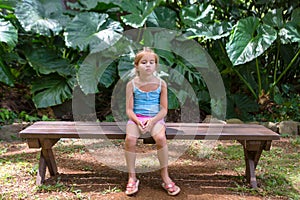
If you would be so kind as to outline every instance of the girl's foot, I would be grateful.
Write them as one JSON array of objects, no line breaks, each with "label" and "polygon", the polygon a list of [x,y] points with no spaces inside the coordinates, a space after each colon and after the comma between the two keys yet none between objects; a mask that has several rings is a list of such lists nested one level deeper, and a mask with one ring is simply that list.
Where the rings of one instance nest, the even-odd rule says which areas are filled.
[{"label": "girl's foot", "polygon": [[178,194],[179,194],[180,190],[180,189],[177,185],[176,186],[174,182],[169,183],[171,184],[162,183],[162,187],[167,191],[169,195],[174,196]]},{"label": "girl's foot", "polygon": [[137,181],[131,181],[127,184],[125,194],[128,195],[132,195],[138,192],[139,180],[135,180]]}]

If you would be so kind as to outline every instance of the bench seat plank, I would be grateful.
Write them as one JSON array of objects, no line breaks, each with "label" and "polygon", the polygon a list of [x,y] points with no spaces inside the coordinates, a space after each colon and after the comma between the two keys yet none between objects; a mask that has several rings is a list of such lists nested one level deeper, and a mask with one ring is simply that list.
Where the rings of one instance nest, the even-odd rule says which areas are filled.
[{"label": "bench seat plank", "polygon": [[[166,133],[167,139],[178,139],[187,140],[196,139],[219,140],[278,140],[280,135],[260,125],[247,125],[243,124],[239,125],[233,124],[221,124],[223,125],[215,124],[212,125],[208,124],[204,124],[166,123],[167,128]],[[55,122],[37,122],[18,133],[21,138],[38,138],[42,137],[53,138],[92,138],[125,139],[125,127],[124,123],[119,125],[118,123],[93,123],[61,122],[63,123]]]}]

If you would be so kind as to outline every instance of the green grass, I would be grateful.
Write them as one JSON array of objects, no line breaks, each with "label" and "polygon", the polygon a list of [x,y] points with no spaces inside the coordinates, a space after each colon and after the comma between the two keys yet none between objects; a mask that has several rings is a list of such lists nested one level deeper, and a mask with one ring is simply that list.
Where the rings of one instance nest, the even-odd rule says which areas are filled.
[{"label": "green grass", "polygon": [[106,194],[115,193],[122,192],[122,190],[116,187],[110,188],[112,187],[110,187],[106,189],[101,192],[101,194],[105,195]]},{"label": "green grass", "polygon": [[[6,157],[0,157],[0,183],[1,187],[0,189],[1,193],[0,195],[0,199],[27,199],[28,197],[28,188],[21,185],[19,185],[20,181],[20,180],[25,182],[26,181],[27,185],[33,186],[34,185],[34,181],[30,180],[23,180],[24,179],[23,175],[25,174],[30,176],[30,175],[33,165],[31,162],[26,159],[29,157],[25,154],[21,153],[21,154],[14,155]],[[3,147],[1,147],[0,152],[2,152],[0,155],[4,152],[6,152]]]},{"label": "green grass", "polygon": [[54,148],[55,150],[56,151],[63,154],[69,154],[67,155],[71,156],[76,153],[80,153],[81,154],[85,153],[86,150],[84,144],[83,145],[82,141],[75,139],[64,139],[66,140],[61,140],[56,144]]},{"label": "green grass", "polygon": [[60,192],[67,191],[68,189],[68,187],[66,186],[58,180],[56,183],[57,184],[51,185],[43,185],[45,184],[38,186],[37,185],[36,191],[39,192],[44,192],[42,193],[49,192]]},{"label": "green grass", "polygon": [[[262,196],[283,196],[293,200],[300,200],[300,154],[300,137],[298,136],[293,138],[290,138],[289,142],[285,142],[285,146],[281,147],[272,147],[270,151],[264,151],[258,164],[256,171],[258,181],[261,185],[258,190],[254,190],[249,188],[244,185],[239,185],[235,188],[231,188],[231,190],[235,190],[238,192],[246,192],[258,194]],[[229,160],[241,160],[241,162],[237,162],[236,166],[234,166],[234,170],[240,172],[244,169],[243,153],[243,149],[238,145],[226,146],[219,145],[217,149],[219,152],[215,155],[219,158],[222,157]]]},{"label": "green grass", "polygon": [[236,145],[232,145],[228,146],[218,145],[217,149],[221,152],[223,152],[222,158],[228,160],[243,160],[244,156],[243,149],[241,145],[237,143]]},{"label": "green grass", "polygon": [[[266,152],[262,157],[260,165],[261,166],[259,178],[261,179],[265,187],[266,194],[270,193],[281,196],[286,196],[292,199],[300,199],[300,174],[299,176],[300,168],[299,162],[300,158],[300,154],[298,153],[300,150],[300,144],[294,146],[294,142],[291,142],[292,149],[288,150],[290,152],[283,148],[273,148],[270,152]],[[298,140],[298,138],[292,139],[292,141]]]}]

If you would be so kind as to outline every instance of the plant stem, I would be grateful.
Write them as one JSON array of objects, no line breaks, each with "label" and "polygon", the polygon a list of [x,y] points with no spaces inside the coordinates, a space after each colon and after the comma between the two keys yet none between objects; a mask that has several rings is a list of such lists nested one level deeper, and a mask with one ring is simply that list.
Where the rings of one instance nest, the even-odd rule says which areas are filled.
[{"label": "plant stem", "polygon": [[255,98],[256,99],[258,99],[257,95],[251,86],[247,81],[238,71],[239,70],[236,70],[233,66],[233,69],[239,77],[245,84],[251,92]]},{"label": "plant stem", "polygon": [[277,76],[276,71],[277,73],[278,62],[280,50],[280,42],[278,42],[277,52],[275,62],[275,64],[274,69],[275,67],[274,72],[274,83],[276,80]]},{"label": "plant stem", "polygon": [[226,52],[223,45],[219,39],[218,42],[218,43],[221,49],[223,54],[226,55],[228,54]]},{"label": "plant stem", "polygon": [[257,57],[255,60],[256,60],[256,65],[257,75],[258,83],[259,97],[262,93],[262,88],[261,77],[258,61]]},{"label": "plant stem", "polygon": [[[280,40],[277,40],[277,45],[278,43],[277,48],[277,52],[275,60],[274,68],[273,83],[276,82],[277,75],[278,63],[280,52],[280,47],[281,45]],[[269,91],[270,92],[272,92],[272,90],[274,91],[272,86]],[[275,95],[273,92],[273,96]]]},{"label": "plant stem", "polygon": [[270,89],[271,91],[278,83],[287,72],[289,70],[296,60],[300,53],[300,48],[298,51],[291,61],[285,69],[280,75],[276,81],[275,80]]}]

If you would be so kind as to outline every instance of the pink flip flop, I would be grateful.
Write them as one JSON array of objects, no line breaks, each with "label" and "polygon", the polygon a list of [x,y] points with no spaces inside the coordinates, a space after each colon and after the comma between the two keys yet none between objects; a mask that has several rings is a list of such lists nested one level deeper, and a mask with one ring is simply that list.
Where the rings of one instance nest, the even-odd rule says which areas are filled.
[{"label": "pink flip flop", "polygon": [[134,181],[136,182],[131,182],[127,184],[125,194],[128,195],[132,195],[138,192],[139,180]]},{"label": "pink flip flop", "polygon": [[162,187],[168,192],[168,195],[174,196],[178,194],[179,194],[180,190],[180,189],[177,185],[176,186],[174,182],[173,182],[169,184],[162,183]]}]

